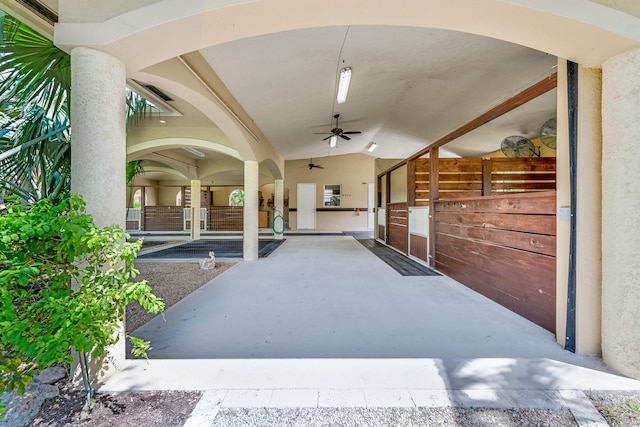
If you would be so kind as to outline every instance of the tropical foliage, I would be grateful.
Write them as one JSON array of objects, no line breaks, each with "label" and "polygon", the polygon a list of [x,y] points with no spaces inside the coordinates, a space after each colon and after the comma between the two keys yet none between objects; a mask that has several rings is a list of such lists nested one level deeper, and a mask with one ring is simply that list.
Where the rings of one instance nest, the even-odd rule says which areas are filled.
[{"label": "tropical foliage", "polygon": [[[92,395],[91,380],[93,376],[87,362],[88,356],[98,358],[104,355],[106,348],[116,342],[126,306],[135,300],[151,313],[157,313],[164,309],[163,301],[153,295],[146,281],[132,282],[137,273],[132,263],[142,242],[124,242],[128,236],[117,226],[101,228],[95,225],[91,216],[85,213],[85,202],[78,196],[73,195],[56,205],[46,198],[22,208],[20,204],[11,206],[0,217],[0,391],[18,390],[21,394],[37,372],[53,364],[73,362],[72,352],[78,352],[89,403]],[[131,336],[135,355],[144,356],[149,348],[149,343]]]},{"label": "tropical foliage", "polygon": [[0,39],[0,130],[0,184],[4,190],[17,194],[25,200],[33,201],[45,198],[59,200],[68,194],[70,178],[69,94],[71,81],[69,55],[55,47],[52,42],[8,15],[0,16],[2,32]]},{"label": "tropical foliage", "polygon": [[[54,46],[52,41],[0,11],[0,27],[2,31],[0,37],[0,193],[7,192],[19,195],[23,199],[31,202],[45,198],[58,202],[66,197],[70,190],[70,170],[71,142],[70,119],[71,65],[70,55]],[[134,92],[127,91],[127,123],[134,122],[152,110],[153,106]]]}]

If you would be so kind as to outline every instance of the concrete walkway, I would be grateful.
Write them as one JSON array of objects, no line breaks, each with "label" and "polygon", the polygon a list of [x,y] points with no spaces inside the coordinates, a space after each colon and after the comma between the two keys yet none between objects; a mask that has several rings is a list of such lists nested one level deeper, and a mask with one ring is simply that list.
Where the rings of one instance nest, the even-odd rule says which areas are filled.
[{"label": "concrete walkway", "polygon": [[[553,408],[566,407],[568,401],[583,402],[581,390],[640,390],[640,382],[614,374],[596,357],[579,356],[562,350],[550,333],[446,277],[402,277],[351,237],[347,236],[288,236],[286,242],[267,258],[236,265],[165,312],[165,319],[159,316],[132,334],[151,341],[150,361],[129,360],[124,370],[110,378],[101,389],[105,391],[147,390],[209,390],[203,399],[216,407],[284,407],[356,406],[379,407],[416,406],[469,406]],[[212,414],[206,403],[203,411]]]}]

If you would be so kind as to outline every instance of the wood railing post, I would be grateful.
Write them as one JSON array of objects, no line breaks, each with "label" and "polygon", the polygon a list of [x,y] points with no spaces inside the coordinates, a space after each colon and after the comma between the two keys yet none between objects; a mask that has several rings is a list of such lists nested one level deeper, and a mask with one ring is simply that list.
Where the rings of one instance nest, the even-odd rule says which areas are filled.
[{"label": "wood railing post", "polygon": [[435,211],[435,201],[439,199],[439,147],[435,147],[429,150],[430,161],[429,178],[430,191],[429,212],[429,217],[430,221],[429,228],[429,265],[433,268],[435,267],[436,259],[436,241],[435,218],[436,218]]},{"label": "wood railing post", "polygon": [[482,178],[483,182],[482,189],[482,196],[490,196],[492,193],[492,162],[491,158],[483,158],[482,167]]}]

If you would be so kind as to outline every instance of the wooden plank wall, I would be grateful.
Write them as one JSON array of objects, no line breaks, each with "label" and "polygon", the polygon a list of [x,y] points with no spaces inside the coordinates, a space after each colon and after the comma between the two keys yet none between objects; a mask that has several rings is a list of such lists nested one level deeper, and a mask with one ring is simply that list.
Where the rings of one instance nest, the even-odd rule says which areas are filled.
[{"label": "wooden plank wall", "polygon": [[547,192],[481,197],[435,201],[435,211],[436,245],[435,262],[436,269],[550,331],[555,333],[555,302],[556,192]]},{"label": "wooden plank wall", "polygon": [[[531,158],[445,158],[439,159],[439,198],[446,199],[463,197],[486,196],[509,192],[530,192],[555,190],[555,169],[556,161],[555,157]],[[420,158],[415,160],[415,206],[428,206],[430,197],[429,190],[429,158]]]},{"label": "wooden plank wall", "polygon": [[214,231],[243,231],[243,206],[227,206],[225,207],[210,207],[207,212],[208,218],[208,229]]},{"label": "wooden plank wall", "polygon": [[407,255],[408,249],[408,209],[406,201],[401,203],[388,203],[386,207],[388,228],[387,233],[387,239],[386,243],[403,253]]},{"label": "wooden plank wall", "polygon": [[428,238],[423,236],[414,234],[410,234],[410,240],[409,238],[410,246],[410,255],[424,261],[428,261]]},{"label": "wooden plank wall", "polygon": [[182,231],[184,226],[183,221],[183,208],[180,206],[145,206],[143,209],[143,217],[144,215],[143,227],[145,231]]}]

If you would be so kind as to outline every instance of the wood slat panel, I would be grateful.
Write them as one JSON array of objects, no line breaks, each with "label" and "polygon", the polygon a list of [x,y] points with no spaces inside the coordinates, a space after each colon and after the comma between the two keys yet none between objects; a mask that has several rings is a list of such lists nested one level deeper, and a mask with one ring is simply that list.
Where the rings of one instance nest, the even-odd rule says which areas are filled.
[{"label": "wood slat panel", "polygon": [[534,191],[548,191],[556,189],[556,185],[555,181],[551,182],[524,182],[520,183],[516,182],[506,183],[492,183],[492,191],[494,192],[502,190],[511,190]]},{"label": "wood slat panel", "polygon": [[556,157],[535,157],[533,158],[492,158],[492,172],[532,171],[556,171]]},{"label": "wood slat panel", "polygon": [[455,192],[443,191],[441,194],[440,200],[457,199],[468,199],[474,197],[479,197],[483,195],[480,191],[470,192]]},{"label": "wood slat panel", "polygon": [[378,238],[381,240],[385,241],[386,239],[385,230],[385,226],[381,225],[378,225]]},{"label": "wood slat panel", "polygon": [[390,224],[388,228],[387,240],[387,244],[388,244],[402,253],[407,254],[408,250],[408,228]]},{"label": "wood slat panel", "polygon": [[416,165],[416,171],[429,171],[430,161],[431,160],[427,157],[420,157],[422,158],[417,158],[415,159]]},{"label": "wood slat panel", "polygon": [[527,181],[531,180],[538,181],[556,181],[556,172],[541,172],[537,173],[528,171],[524,173],[511,172],[499,173],[493,173],[491,178],[492,182],[499,181],[507,181],[512,180],[519,181]]},{"label": "wood slat panel", "polygon": [[439,212],[437,222],[442,222],[452,224],[458,224],[475,227],[527,232],[539,234],[556,235],[556,217],[540,215],[523,215],[513,214],[509,215],[477,213],[468,213]]},{"label": "wood slat panel", "polygon": [[512,213],[525,214],[555,215],[556,211],[556,192],[547,192],[545,193],[534,193],[514,195],[505,195],[485,197],[469,198],[463,201],[458,200],[454,201],[441,201],[435,206],[436,212],[462,212],[466,213],[475,212],[500,213],[508,214]]},{"label": "wood slat panel", "polygon": [[[440,191],[455,190],[465,191],[472,190],[477,191],[481,190],[483,185],[481,181],[473,182],[444,182],[440,181]],[[416,183],[416,192],[429,191],[429,183]]]},{"label": "wood slat panel", "polygon": [[387,223],[388,227],[387,232],[387,243],[404,254],[408,254],[408,207],[406,202],[399,203],[389,203],[386,208],[387,216]]},{"label": "wood slat panel", "polygon": [[143,223],[145,231],[179,231],[183,230],[183,208],[179,206],[145,206],[143,213],[144,219]]},{"label": "wood slat panel", "polygon": [[[555,257],[524,251],[477,240],[473,240],[444,234],[437,234],[436,245],[437,253],[463,260],[473,267],[498,274],[502,274],[506,278],[508,274],[496,270],[509,265],[509,271],[514,273],[511,277],[515,283],[530,280],[538,281],[538,277],[555,277]],[[522,277],[530,274],[537,277]],[[469,256],[470,252],[473,256]]]},{"label": "wood slat panel", "polygon": [[435,265],[437,269],[475,290],[553,332],[555,328],[555,284],[556,264],[555,211],[556,199],[554,191],[545,193],[479,197],[435,202],[434,208],[435,214]]},{"label": "wood slat panel", "polygon": [[[483,277],[482,281],[489,292],[486,296],[493,299],[501,293],[508,295],[519,301],[526,301],[520,308],[519,314],[526,315],[528,311],[542,311],[550,314],[555,312],[555,258],[480,243],[467,241],[460,247],[456,247],[455,238],[441,240],[436,243],[438,254],[437,261],[446,264],[445,257],[450,261],[457,260],[465,264],[466,272],[471,275],[469,284],[476,285],[479,281],[473,277]],[[480,256],[468,257],[468,250],[477,250]],[[461,269],[458,273],[465,273]]]},{"label": "wood slat panel", "polygon": [[495,285],[501,279],[492,272],[479,271],[471,269],[468,265],[459,260],[440,255],[436,262],[436,269],[462,283],[474,290],[488,297],[494,301],[515,312],[555,334],[555,323],[556,319],[555,306],[555,298],[551,296],[540,298],[534,298],[518,297]]},{"label": "wood slat panel", "polygon": [[556,257],[556,237],[552,236],[484,228],[468,227],[455,224],[436,223],[436,233],[490,242],[508,247],[542,254]]},{"label": "wood slat panel", "polygon": [[444,172],[471,172],[478,173],[482,174],[482,159],[478,158],[440,158],[439,161],[439,171],[441,175]]},{"label": "wood slat panel", "polygon": [[424,261],[428,261],[427,257],[428,239],[426,237],[413,234],[410,234],[409,245],[410,255],[411,255],[419,259]]}]

